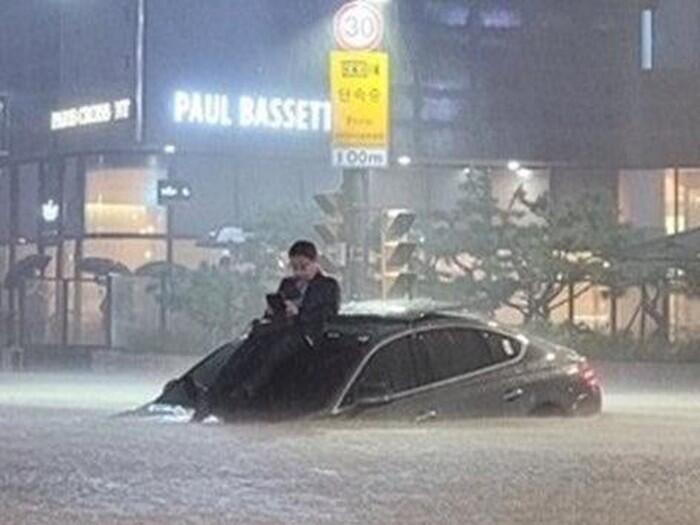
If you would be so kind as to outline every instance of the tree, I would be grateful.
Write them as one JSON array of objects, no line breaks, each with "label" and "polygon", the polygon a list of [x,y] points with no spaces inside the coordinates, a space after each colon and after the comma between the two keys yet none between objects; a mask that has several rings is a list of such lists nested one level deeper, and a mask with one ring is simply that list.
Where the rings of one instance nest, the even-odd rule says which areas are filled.
[{"label": "tree", "polygon": [[[449,214],[443,214],[433,222],[433,240],[428,240],[424,262],[430,276],[443,282],[435,288],[441,296],[447,288],[452,296],[459,293],[464,304],[476,310],[491,314],[503,306],[512,308],[521,314],[525,322],[548,319],[551,309],[560,304],[562,294],[571,284],[585,282],[591,285],[611,281],[612,261],[621,248],[634,242],[635,234],[631,228],[619,223],[616,208],[604,194],[591,194],[562,206],[554,206],[546,194],[530,200],[522,185],[513,193],[508,206],[500,208],[493,194],[490,178],[486,172],[477,170],[468,175],[461,189],[463,193],[456,210]],[[440,267],[442,271],[430,271]]]},{"label": "tree", "polygon": [[208,340],[208,345],[229,339],[262,313],[265,305],[265,295],[276,288],[281,277],[285,273],[286,252],[292,242],[300,238],[312,238],[314,211],[306,208],[291,208],[263,215],[261,219],[251,221],[245,225],[246,231],[252,232],[252,239],[240,245],[231,245],[227,251],[231,254],[223,258],[218,265],[204,264],[194,270],[177,270],[170,284],[163,289],[157,285],[150,290],[157,295],[157,299],[164,302],[169,312],[183,315],[200,327]]},{"label": "tree", "polygon": [[181,273],[176,277],[166,296],[167,306],[171,312],[183,314],[199,326],[205,334],[210,344],[229,339],[256,315],[262,311],[264,294],[266,289],[259,268],[252,268],[246,272],[240,272],[225,268],[204,264],[195,270]]}]

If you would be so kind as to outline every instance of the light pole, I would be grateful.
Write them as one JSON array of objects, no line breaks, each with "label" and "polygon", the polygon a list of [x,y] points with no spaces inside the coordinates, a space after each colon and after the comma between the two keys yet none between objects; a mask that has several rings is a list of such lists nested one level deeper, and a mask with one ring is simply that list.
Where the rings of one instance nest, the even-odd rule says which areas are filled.
[{"label": "light pole", "polygon": [[137,0],[137,20],[135,49],[136,61],[135,94],[135,104],[136,108],[135,139],[138,144],[142,144],[144,137],[144,120],[145,98],[146,54],[146,25],[147,11],[146,0]]}]

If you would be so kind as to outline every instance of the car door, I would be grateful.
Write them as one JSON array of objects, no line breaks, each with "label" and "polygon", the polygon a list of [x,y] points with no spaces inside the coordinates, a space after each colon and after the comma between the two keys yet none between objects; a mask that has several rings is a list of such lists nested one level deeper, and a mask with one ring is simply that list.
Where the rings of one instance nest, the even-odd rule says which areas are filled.
[{"label": "car door", "polygon": [[524,360],[524,354],[526,345],[525,341],[502,333],[491,331],[479,331],[488,345],[498,371],[492,382],[493,386],[499,390],[503,404],[502,411],[503,415],[510,416],[526,415],[531,411],[536,395],[536,387],[533,382]]},{"label": "car door", "polygon": [[432,380],[429,390],[432,409],[438,418],[502,416],[511,416],[520,414],[525,391],[519,385],[511,360],[503,359],[499,360],[492,350],[483,331],[464,327],[438,327],[421,331],[416,338],[416,345],[427,357],[432,374]]},{"label": "car door", "polygon": [[[421,388],[430,380],[425,368],[417,358],[412,334],[405,334],[379,347],[371,354],[358,373],[340,402],[340,411],[350,416],[371,419],[388,419],[408,421],[419,421],[431,419],[434,415],[432,396]],[[375,400],[371,399],[371,392],[376,392]]]}]

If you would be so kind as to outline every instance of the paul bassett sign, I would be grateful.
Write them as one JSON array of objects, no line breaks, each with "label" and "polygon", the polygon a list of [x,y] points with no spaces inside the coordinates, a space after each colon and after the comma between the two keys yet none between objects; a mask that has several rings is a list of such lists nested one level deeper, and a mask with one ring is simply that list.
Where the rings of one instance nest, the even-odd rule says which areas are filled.
[{"label": "paul bassett sign", "polygon": [[310,100],[284,97],[242,96],[235,98],[223,93],[210,93],[180,90],[175,92],[173,99],[173,119],[176,124],[197,126],[253,128],[284,131],[313,132],[329,133],[331,129],[331,102],[320,100]]}]

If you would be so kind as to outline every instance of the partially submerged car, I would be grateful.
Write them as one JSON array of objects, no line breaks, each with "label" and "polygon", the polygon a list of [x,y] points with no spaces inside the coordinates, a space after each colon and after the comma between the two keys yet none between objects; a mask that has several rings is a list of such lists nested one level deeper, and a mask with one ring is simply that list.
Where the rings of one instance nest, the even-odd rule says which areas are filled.
[{"label": "partially submerged car", "polygon": [[[246,418],[279,419],[312,416],[338,418],[383,418],[417,422],[445,418],[542,415],[589,415],[601,412],[602,390],[595,373],[586,360],[574,351],[539,340],[535,341],[492,323],[449,311],[431,310],[407,310],[396,312],[364,313],[344,313],[332,320],[314,346],[298,351],[274,367],[265,383],[248,398],[213,408],[214,414],[227,421]],[[223,366],[232,359],[239,359],[242,367],[250,360],[264,361],[266,347],[256,342],[255,329],[236,341],[223,345],[179,378],[168,383],[161,396],[141,411],[154,414],[174,406],[190,409],[196,408],[198,393],[213,387]]]}]

